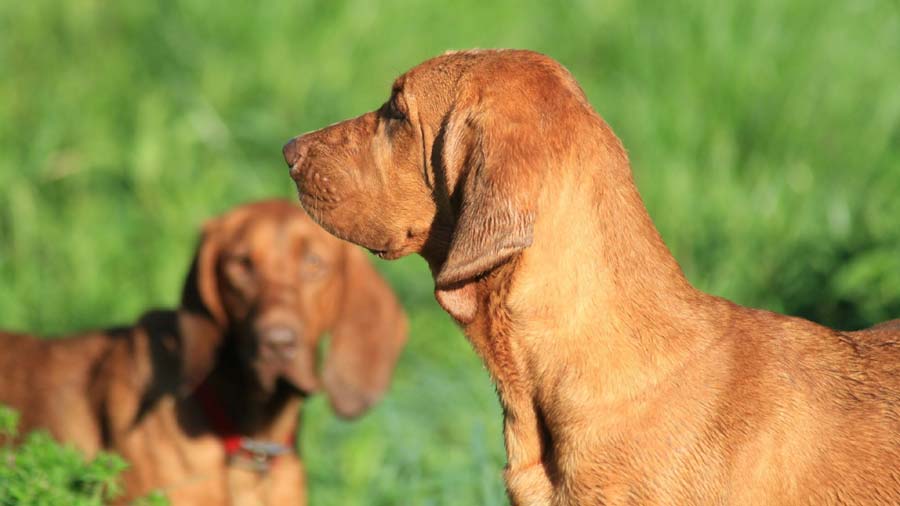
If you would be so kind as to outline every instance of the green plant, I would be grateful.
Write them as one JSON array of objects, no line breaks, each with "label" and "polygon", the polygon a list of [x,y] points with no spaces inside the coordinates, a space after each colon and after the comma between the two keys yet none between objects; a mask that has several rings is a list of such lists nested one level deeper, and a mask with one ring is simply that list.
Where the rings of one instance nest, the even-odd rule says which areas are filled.
[{"label": "green plant", "polygon": [[[17,437],[18,414],[10,408],[0,405],[0,441],[6,441],[0,448],[0,506],[103,506],[122,494],[118,478],[128,465],[124,460],[113,454],[102,452],[89,460],[73,447],[59,444],[45,431],[36,431],[26,435],[20,443],[15,445],[11,442]],[[168,503],[160,494],[154,494],[135,503],[141,506],[164,506]]]}]

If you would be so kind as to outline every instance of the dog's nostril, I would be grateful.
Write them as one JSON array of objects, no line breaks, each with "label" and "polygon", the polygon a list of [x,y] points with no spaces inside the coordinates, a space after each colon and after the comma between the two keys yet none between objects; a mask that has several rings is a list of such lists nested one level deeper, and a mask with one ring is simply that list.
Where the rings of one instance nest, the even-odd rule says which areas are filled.
[{"label": "dog's nostril", "polygon": [[276,328],[268,331],[267,336],[270,343],[277,344],[287,344],[293,342],[295,338],[295,333],[291,329],[285,328]]},{"label": "dog's nostril", "polygon": [[297,335],[295,331],[287,327],[275,327],[265,331],[263,335],[264,342],[266,346],[280,354],[284,354],[292,352],[297,343]]},{"label": "dog's nostril", "polygon": [[293,167],[301,162],[307,150],[304,144],[299,141],[300,137],[295,137],[286,143],[283,148],[283,155],[288,166],[289,167]]}]

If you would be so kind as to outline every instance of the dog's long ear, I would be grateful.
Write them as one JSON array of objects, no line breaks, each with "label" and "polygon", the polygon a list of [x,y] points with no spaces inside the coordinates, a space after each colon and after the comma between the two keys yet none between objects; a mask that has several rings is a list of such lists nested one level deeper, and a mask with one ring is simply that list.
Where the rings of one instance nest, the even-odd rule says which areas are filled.
[{"label": "dog's long ear", "polygon": [[[534,165],[542,162],[542,139],[537,138],[538,133],[528,130],[534,127],[528,116],[534,111],[519,109],[500,100],[481,99],[476,103],[459,102],[455,105],[444,126],[442,162],[449,179],[448,184],[457,219],[447,257],[435,279],[438,290],[464,282],[496,267],[516,253],[531,245],[536,193],[537,174]],[[490,108],[481,104],[486,100],[490,101]]]},{"label": "dog's long ear", "polygon": [[218,349],[224,337],[224,331],[227,325],[227,318],[220,294],[217,268],[221,249],[221,240],[218,236],[218,222],[214,220],[205,224],[184,284],[179,312],[179,322],[181,338],[182,372],[187,390],[191,390],[204,379],[214,366]]},{"label": "dog's long ear", "polygon": [[322,375],[324,387],[334,411],[342,417],[351,418],[359,415],[379,400],[389,386],[394,367],[407,337],[408,323],[404,312],[389,285],[376,271],[359,248],[348,243],[345,248],[344,283],[341,307],[331,331],[331,341],[323,367]]}]

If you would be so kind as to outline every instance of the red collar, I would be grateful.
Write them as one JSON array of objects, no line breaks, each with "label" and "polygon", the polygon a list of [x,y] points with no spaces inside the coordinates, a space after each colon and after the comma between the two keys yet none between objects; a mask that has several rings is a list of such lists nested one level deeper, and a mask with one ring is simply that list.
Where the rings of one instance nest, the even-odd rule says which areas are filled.
[{"label": "red collar", "polygon": [[267,470],[276,457],[295,451],[295,435],[292,434],[286,444],[250,438],[240,434],[232,420],[228,415],[219,397],[206,379],[195,390],[193,396],[198,403],[216,435],[222,440],[226,455],[230,463],[237,463],[248,461],[255,470],[263,472]]}]

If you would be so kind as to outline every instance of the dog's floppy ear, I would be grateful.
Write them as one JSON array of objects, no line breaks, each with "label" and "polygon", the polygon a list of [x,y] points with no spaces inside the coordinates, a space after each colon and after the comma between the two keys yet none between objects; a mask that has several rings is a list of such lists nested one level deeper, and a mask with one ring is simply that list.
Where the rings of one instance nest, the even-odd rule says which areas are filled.
[{"label": "dog's floppy ear", "polygon": [[404,312],[389,285],[376,271],[359,248],[348,243],[345,247],[342,302],[331,332],[330,344],[322,371],[323,383],[333,409],[340,416],[350,418],[358,416],[380,399],[389,386],[394,367],[407,337],[408,323]]},{"label": "dog's floppy ear", "polygon": [[[447,257],[436,277],[436,286],[441,289],[469,280],[499,265],[516,253],[531,245],[534,220],[535,178],[534,164],[541,163],[541,141],[529,128],[533,122],[527,120],[528,113],[500,100],[480,99],[477,104],[471,99],[455,104],[444,126],[442,160],[452,203],[455,207],[456,221]],[[488,100],[491,107],[483,105]]]},{"label": "dog's floppy ear", "polygon": [[214,366],[218,349],[223,339],[227,318],[220,294],[217,268],[221,249],[221,239],[218,235],[219,224],[216,219],[205,224],[184,284],[179,312],[179,322],[181,338],[182,373],[185,380],[185,387],[190,391],[204,379]]}]

